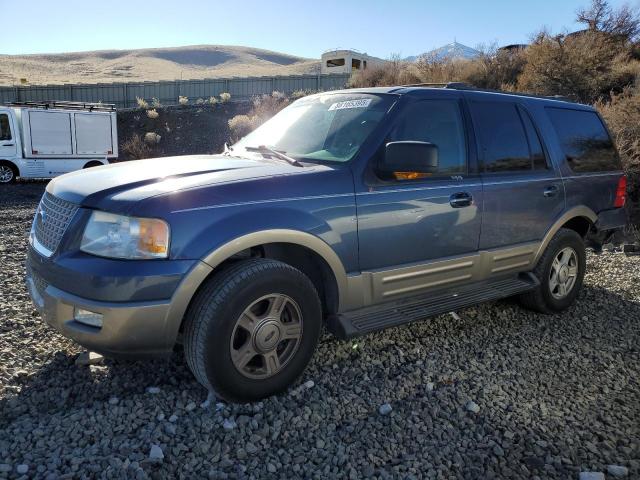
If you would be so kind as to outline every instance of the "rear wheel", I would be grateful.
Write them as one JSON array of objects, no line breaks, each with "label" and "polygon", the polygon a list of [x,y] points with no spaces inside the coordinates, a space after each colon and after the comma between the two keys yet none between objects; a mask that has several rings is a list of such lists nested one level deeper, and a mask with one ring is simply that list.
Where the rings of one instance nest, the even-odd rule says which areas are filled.
[{"label": "rear wheel", "polygon": [[5,184],[14,183],[18,174],[17,168],[13,165],[7,162],[0,162],[0,184]]},{"label": "rear wheel", "polygon": [[104,165],[100,162],[96,161],[91,161],[84,165],[83,169],[91,168],[94,167],[100,166]]},{"label": "rear wheel", "polygon": [[300,271],[284,263],[267,259],[252,259],[235,264],[207,281],[196,295],[186,315],[184,342],[186,360],[197,380],[206,388],[231,401],[252,401],[283,391],[302,373],[313,354],[321,331],[321,307],[317,292],[311,281]]},{"label": "rear wheel", "polygon": [[586,256],[584,243],[582,237],[575,231],[563,228],[558,231],[549,244],[533,272],[540,281],[540,286],[534,290],[520,296],[520,302],[526,307],[544,313],[551,313],[561,311],[573,304],[578,295],[583,282],[586,266]]}]

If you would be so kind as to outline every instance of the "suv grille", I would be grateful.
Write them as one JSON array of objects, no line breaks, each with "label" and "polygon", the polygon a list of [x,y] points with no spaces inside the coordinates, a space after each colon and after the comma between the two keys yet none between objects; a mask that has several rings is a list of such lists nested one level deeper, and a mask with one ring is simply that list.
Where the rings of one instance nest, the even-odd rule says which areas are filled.
[{"label": "suv grille", "polygon": [[[45,192],[38,207],[34,221],[33,228],[34,234],[37,241],[40,245],[50,252],[49,255],[56,250],[64,233],[77,210],[78,206],[70,202],[55,197],[47,192]],[[41,251],[40,253],[46,253]]]}]

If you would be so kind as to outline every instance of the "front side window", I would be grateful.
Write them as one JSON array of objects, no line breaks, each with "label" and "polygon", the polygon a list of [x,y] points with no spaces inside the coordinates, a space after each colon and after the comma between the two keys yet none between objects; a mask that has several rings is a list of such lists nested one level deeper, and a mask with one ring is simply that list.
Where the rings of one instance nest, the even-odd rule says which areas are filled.
[{"label": "front side window", "polygon": [[7,114],[0,114],[0,141],[4,141],[11,140],[12,136],[9,122],[9,118]]},{"label": "front side window", "polygon": [[577,173],[590,172],[613,171],[622,170],[621,164],[613,143],[596,112],[549,107],[546,110],[551,120],[557,134],[570,169]]},{"label": "front side window", "polygon": [[470,108],[476,133],[477,133],[485,172],[515,172],[533,170],[533,159],[530,151],[527,136],[519,113],[516,104],[505,102],[470,102]]},{"label": "front side window", "polygon": [[248,154],[252,147],[268,146],[298,160],[311,161],[345,162],[351,159],[381,121],[395,101],[395,95],[377,95],[352,93],[354,94],[324,94],[307,97],[296,101],[232,146],[233,153],[242,152]]},{"label": "front side window", "polygon": [[[466,139],[462,117],[459,103],[454,100],[426,100],[409,105],[401,114],[396,124],[388,137],[387,142],[402,141],[416,141],[432,143],[438,148],[438,171],[432,175],[453,175],[467,173]],[[420,175],[420,177],[431,175]]]}]

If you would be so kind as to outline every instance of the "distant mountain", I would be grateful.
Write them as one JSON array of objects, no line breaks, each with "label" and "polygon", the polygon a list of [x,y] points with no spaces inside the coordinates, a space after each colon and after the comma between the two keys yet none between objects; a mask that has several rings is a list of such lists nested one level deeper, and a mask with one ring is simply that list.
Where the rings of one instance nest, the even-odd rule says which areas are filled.
[{"label": "distant mountain", "polygon": [[166,48],[77,52],[56,54],[0,55],[0,85],[19,84],[22,77],[32,84],[55,83],[145,81],[184,79],[197,79],[213,77],[307,74],[320,73],[320,62],[316,59],[309,59],[283,53],[242,46],[208,45],[197,45],[184,47]]},{"label": "distant mountain", "polygon": [[416,56],[411,56],[406,58],[407,61],[415,61],[424,56],[438,60],[453,59],[472,59],[479,56],[480,52],[477,50],[462,44],[454,41],[454,42]]}]

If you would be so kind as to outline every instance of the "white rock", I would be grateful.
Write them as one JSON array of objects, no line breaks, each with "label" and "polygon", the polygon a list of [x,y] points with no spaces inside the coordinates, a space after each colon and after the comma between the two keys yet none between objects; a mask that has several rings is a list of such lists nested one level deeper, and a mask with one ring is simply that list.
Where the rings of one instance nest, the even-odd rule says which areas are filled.
[{"label": "white rock", "polygon": [[160,388],[155,386],[151,386],[146,389],[146,391],[147,393],[152,394],[156,394],[160,393]]},{"label": "white rock", "polygon": [[186,411],[189,412],[193,411],[196,407],[196,404],[193,402],[191,402],[187,404],[185,408]]},{"label": "white rock", "polygon": [[379,413],[384,416],[385,416],[391,413],[392,411],[393,410],[391,405],[387,403],[385,403],[379,407]]},{"label": "white rock", "polygon": [[477,414],[480,410],[480,406],[476,403],[473,401],[468,401],[466,405],[465,404],[465,409],[470,412]]},{"label": "white rock", "polygon": [[426,385],[427,392],[428,391],[433,391],[435,387],[434,383],[432,382],[428,382]]},{"label": "white rock", "polygon": [[618,465],[608,465],[607,468],[607,473],[612,476],[615,477],[619,478],[627,476],[629,472],[627,467],[622,466]]},{"label": "white rock", "polygon": [[605,480],[605,477],[604,473],[600,472],[580,472],[579,476],[579,480]]},{"label": "white rock", "polygon": [[23,475],[27,473],[29,469],[29,466],[25,464],[21,464],[16,467],[16,469],[17,473]]},{"label": "white rock", "polygon": [[174,423],[178,420],[178,417],[174,414],[169,417],[169,422]]},{"label": "white rock", "polygon": [[309,389],[313,388],[315,384],[313,380],[309,380],[305,382],[304,385],[307,389]]},{"label": "white rock", "polygon": [[229,431],[233,430],[236,426],[236,423],[234,419],[228,418],[224,420],[223,424],[223,428],[225,431]]},{"label": "white rock", "polygon": [[220,411],[224,409],[227,406],[223,403],[221,402],[217,402],[219,403],[216,403],[216,411]]},{"label": "white rock", "polygon": [[151,448],[149,454],[149,459],[155,461],[162,461],[164,458],[164,454],[160,446],[153,444],[152,443]]},{"label": "white rock", "polygon": [[450,312],[450,314],[453,318],[454,320],[458,321],[460,320],[460,316],[455,312],[451,311],[453,312]]},{"label": "white rock", "polygon": [[77,358],[74,364],[81,366],[92,365],[96,365],[101,363],[104,361],[104,357],[98,353],[87,351],[83,351],[85,352],[80,353]]},{"label": "white rock", "polygon": [[161,412],[161,413],[158,414],[156,418],[157,418],[158,421],[163,421],[165,418],[165,414]]}]

